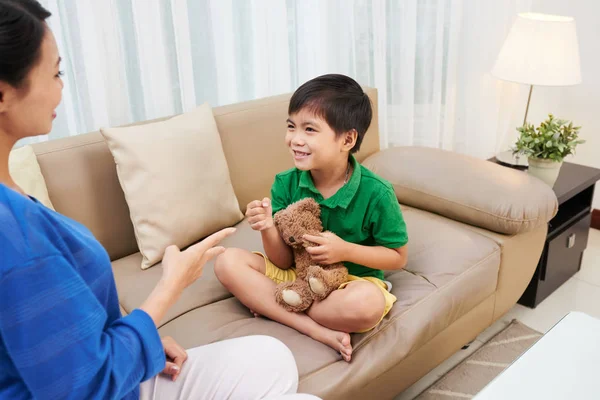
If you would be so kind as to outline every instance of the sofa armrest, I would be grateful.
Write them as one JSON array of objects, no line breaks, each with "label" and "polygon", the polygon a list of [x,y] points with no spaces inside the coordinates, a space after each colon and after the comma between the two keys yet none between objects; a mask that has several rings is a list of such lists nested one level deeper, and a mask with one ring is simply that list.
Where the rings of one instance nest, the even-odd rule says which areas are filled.
[{"label": "sofa armrest", "polygon": [[556,196],[551,188],[541,181],[523,172],[501,166],[491,162],[443,150],[419,147],[395,147],[378,152],[364,161],[363,165],[392,184],[399,202],[408,205],[442,215],[455,220],[503,234],[516,234],[532,230],[545,224],[555,215],[558,209],[558,204]]}]

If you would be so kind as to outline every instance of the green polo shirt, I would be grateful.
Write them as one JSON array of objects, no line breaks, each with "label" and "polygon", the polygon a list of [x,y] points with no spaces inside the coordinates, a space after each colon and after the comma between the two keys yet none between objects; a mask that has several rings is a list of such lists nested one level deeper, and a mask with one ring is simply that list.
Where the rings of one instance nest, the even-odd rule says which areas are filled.
[{"label": "green polo shirt", "polygon": [[[406,226],[396,197],[391,184],[361,165],[351,155],[350,160],[354,171],[349,182],[326,200],[316,188],[309,172],[293,168],[276,175],[271,191],[273,214],[295,202],[308,197],[315,199],[321,208],[321,218],[324,229],[334,233],[347,242],[368,246],[382,246],[395,249],[404,246],[408,241]],[[361,277],[369,276],[384,279],[383,271],[348,262],[345,262],[350,274]]]}]

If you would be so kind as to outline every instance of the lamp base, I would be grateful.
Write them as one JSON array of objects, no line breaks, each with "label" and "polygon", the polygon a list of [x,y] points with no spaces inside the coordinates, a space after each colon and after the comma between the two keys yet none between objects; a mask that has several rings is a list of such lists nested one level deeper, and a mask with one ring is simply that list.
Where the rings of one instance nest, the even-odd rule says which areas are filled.
[{"label": "lamp base", "polygon": [[527,157],[520,154],[513,155],[513,151],[504,151],[496,154],[496,159],[499,164],[513,168],[517,169],[524,170],[528,169],[528,162]]}]

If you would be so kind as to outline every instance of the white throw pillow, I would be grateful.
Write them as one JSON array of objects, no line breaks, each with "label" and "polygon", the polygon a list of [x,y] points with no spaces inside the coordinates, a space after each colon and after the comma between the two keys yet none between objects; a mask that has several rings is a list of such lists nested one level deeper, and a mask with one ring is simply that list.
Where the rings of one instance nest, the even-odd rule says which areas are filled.
[{"label": "white throw pillow", "polygon": [[55,210],[50,200],[45,181],[32,146],[27,145],[13,150],[9,153],[9,173],[16,184],[27,194],[33,197],[50,209]]},{"label": "white throw pillow", "polygon": [[230,179],[228,167],[211,107],[205,104],[192,111],[161,122],[120,128],[101,129],[116,163],[118,175],[130,212],[139,249],[143,256],[142,269],[146,269],[161,261],[166,247],[173,244],[183,248],[220,229],[234,225],[243,218]]}]

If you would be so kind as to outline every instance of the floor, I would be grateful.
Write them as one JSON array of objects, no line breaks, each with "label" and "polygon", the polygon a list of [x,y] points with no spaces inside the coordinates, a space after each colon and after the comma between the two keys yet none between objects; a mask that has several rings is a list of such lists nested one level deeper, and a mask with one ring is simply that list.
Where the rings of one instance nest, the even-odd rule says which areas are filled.
[{"label": "floor", "polygon": [[473,344],[466,350],[461,350],[395,398],[395,400],[412,400],[464,359],[473,353],[492,337],[503,329],[513,319],[517,319],[532,328],[545,333],[556,323],[570,311],[581,311],[600,319],[600,230],[591,229],[587,248],[584,254],[581,270],[534,309],[528,308],[517,304],[502,318],[481,334]]}]

